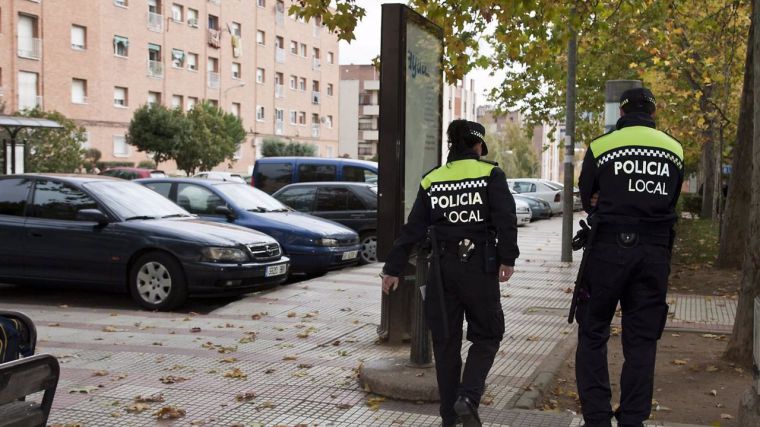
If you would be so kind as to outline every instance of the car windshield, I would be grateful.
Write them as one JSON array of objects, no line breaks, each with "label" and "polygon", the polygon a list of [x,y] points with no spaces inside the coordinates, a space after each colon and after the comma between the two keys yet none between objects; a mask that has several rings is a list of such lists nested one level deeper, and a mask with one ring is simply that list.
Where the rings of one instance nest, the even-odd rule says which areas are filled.
[{"label": "car windshield", "polygon": [[96,196],[110,209],[124,219],[155,219],[169,217],[192,216],[186,211],[159,194],[141,185],[124,181],[100,181],[84,184],[84,186]]},{"label": "car windshield", "polygon": [[373,192],[373,193],[378,194],[378,187],[376,186],[372,186],[368,188]]},{"label": "car windshield", "polygon": [[255,212],[282,212],[289,211],[289,208],[271,196],[260,190],[245,184],[229,183],[216,185],[216,188],[229,199],[233,201],[239,207],[245,210]]}]

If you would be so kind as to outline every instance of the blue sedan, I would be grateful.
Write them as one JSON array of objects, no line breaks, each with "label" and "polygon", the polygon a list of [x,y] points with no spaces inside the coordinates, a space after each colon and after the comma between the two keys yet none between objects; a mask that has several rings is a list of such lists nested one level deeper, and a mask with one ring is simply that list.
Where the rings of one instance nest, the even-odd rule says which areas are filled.
[{"label": "blue sedan", "polygon": [[155,178],[135,181],[162,195],[186,210],[206,220],[229,223],[254,229],[274,237],[280,244],[291,262],[291,272],[317,273],[356,264],[360,247],[357,234],[352,230],[337,223],[294,211],[260,190],[239,183],[188,178]]}]

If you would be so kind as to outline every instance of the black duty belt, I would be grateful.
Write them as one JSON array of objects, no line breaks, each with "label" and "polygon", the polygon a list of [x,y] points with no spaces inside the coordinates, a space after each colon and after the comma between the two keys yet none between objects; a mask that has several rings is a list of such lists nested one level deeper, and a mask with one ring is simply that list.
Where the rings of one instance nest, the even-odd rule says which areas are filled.
[{"label": "black duty belt", "polygon": [[616,244],[623,247],[634,247],[640,245],[644,245],[669,246],[670,242],[670,235],[652,234],[646,234],[634,232],[615,232],[599,231],[596,235],[596,242]]}]

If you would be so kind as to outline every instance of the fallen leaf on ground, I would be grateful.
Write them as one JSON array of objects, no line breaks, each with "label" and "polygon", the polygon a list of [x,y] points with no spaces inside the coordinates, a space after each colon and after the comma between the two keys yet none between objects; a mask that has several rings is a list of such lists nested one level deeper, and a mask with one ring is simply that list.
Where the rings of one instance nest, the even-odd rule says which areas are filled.
[{"label": "fallen leaf on ground", "polygon": [[113,326],[107,326],[103,328],[102,327],[102,332],[122,332],[126,331],[124,329],[120,329]]},{"label": "fallen leaf on ground", "polygon": [[307,364],[303,363],[296,366],[300,369],[309,369],[313,367],[313,365],[309,364]]},{"label": "fallen leaf on ground", "polygon": [[191,328],[190,332],[193,333],[198,333],[202,331],[203,330],[199,327],[195,327]]},{"label": "fallen leaf on ground", "polygon": [[172,419],[176,419],[184,417],[186,413],[184,409],[173,406],[166,406],[163,407],[153,414],[158,420]]},{"label": "fallen leaf on ground", "polygon": [[236,399],[238,402],[249,401],[253,400],[256,396],[255,392],[247,392],[236,395]]},{"label": "fallen leaf on ground", "polygon": [[150,404],[139,402],[137,403],[133,403],[125,407],[125,410],[130,413],[140,413],[145,411],[146,410],[151,408]]},{"label": "fallen leaf on ground", "polygon": [[688,364],[688,361],[680,359],[676,359],[672,361],[672,365],[673,364],[677,366],[683,366]]},{"label": "fallen leaf on ground", "polygon": [[55,322],[57,323],[51,323],[47,325],[50,327],[59,327],[60,325],[60,323],[59,323]]},{"label": "fallen leaf on ground", "polygon": [[165,376],[160,378],[159,380],[164,384],[172,384],[186,381],[190,378],[181,377],[170,375],[169,376]]},{"label": "fallen leaf on ground", "polygon": [[164,402],[165,400],[163,394],[164,393],[157,393],[155,394],[146,396],[140,395],[139,395],[135,397],[135,402],[138,403],[157,403]]},{"label": "fallen leaf on ground", "polygon": [[234,357],[227,357],[229,358],[225,358],[221,360],[220,359],[220,363],[232,363],[237,362],[238,359]]},{"label": "fallen leaf on ground", "polygon": [[94,371],[93,376],[98,377],[106,376],[109,375],[109,372],[105,370],[99,370],[95,372]]},{"label": "fallen leaf on ground", "polygon": [[297,357],[295,356],[283,356],[283,359],[281,360],[288,361],[292,361],[297,360]]},{"label": "fallen leaf on ground", "polygon": [[336,404],[336,408],[340,410],[347,410],[352,408],[352,405],[346,403]]},{"label": "fallen leaf on ground", "polygon": [[366,403],[369,408],[371,411],[375,411],[379,410],[381,403],[385,401],[385,397],[371,397],[367,399]]},{"label": "fallen leaf on ground", "polygon": [[242,371],[238,368],[236,367],[224,373],[223,376],[227,378],[246,379],[247,379],[247,374]]},{"label": "fallen leaf on ground", "polygon": [[539,339],[539,337],[535,336],[529,336],[528,338],[527,336],[527,341],[532,341],[530,342],[538,341]]},{"label": "fallen leaf on ground", "polygon": [[728,420],[734,419],[732,415],[723,413],[722,415],[721,413],[721,419]]},{"label": "fallen leaf on ground", "polygon": [[259,320],[263,317],[269,314],[267,313],[269,312],[258,312],[260,313],[256,313],[251,316],[252,320]]},{"label": "fallen leaf on ground", "polygon": [[93,386],[85,386],[83,387],[78,387],[70,389],[69,392],[71,394],[79,393],[80,394],[89,394],[94,391],[99,387]]},{"label": "fallen leaf on ground", "polygon": [[297,313],[293,312],[289,312],[287,315],[288,318],[292,318],[297,316]]}]

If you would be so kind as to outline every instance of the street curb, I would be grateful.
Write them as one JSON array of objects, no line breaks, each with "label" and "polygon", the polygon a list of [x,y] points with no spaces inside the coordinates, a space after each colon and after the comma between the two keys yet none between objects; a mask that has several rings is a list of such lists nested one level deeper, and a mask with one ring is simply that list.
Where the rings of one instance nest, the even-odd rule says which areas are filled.
[{"label": "street curb", "polygon": [[518,399],[514,405],[515,409],[535,409],[554,380],[563,363],[564,363],[571,352],[577,345],[577,335],[573,332],[565,340],[560,342],[552,351],[552,354],[548,356],[538,367],[530,384],[530,389],[524,392]]}]

